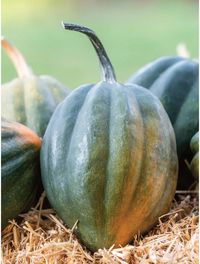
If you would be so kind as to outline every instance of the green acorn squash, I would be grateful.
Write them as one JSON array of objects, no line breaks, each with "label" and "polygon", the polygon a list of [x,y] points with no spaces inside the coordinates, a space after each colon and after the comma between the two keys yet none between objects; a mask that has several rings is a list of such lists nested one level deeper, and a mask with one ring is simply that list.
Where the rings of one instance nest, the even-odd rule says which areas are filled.
[{"label": "green acorn squash", "polygon": [[64,24],[65,29],[77,31],[87,35],[95,48],[101,63],[103,75],[103,80],[97,84],[87,84],[76,89],[57,107],[49,123],[45,133],[41,153],[41,167],[42,179],[48,199],[59,215],[68,226],[72,228],[78,219],[77,227],[75,231],[83,243],[92,251],[106,247],[124,245],[132,240],[134,234],[138,232],[144,233],[154,225],[160,215],[167,212],[175,193],[177,177],[177,156],[174,132],[168,117],[163,107],[157,98],[151,94],[148,90],[136,85],[125,85],[117,83],[113,68],[100,41],[92,30],[78,25],[70,24]]},{"label": "green acorn squash", "polygon": [[192,173],[192,174],[197,181],[199,181],[199,132],[197,132],[192,138],[190,144],[191,151],[192,151],[194,155],[190,163],[190,169]]},{"label": "green acorn squash", "polygon": [[190,150],[190,138],[198,131],[199,121],[199,112],[198,89],[199,64],[195,61],[178,57],[163,57],[145,66],[134,74],[127,83],[142,85],[143,87],[147,88],[155,95],[159,98],[168,114],[174,129],[176,138],[179,161],[179,170],[180,168],[179,177],[178,188],[187,188],[192,182],[192,177],[188,178],[188,172],[185,160],[189,160],[192,158],[192,154]]},{"label": "green acorn squash", "polygon": [[42,137],[44,133],[50,118],[58,103],[59,103],[69,94],[69,90],[62,84],[52,77],[46,75],[38,76],[34,75],[30,68],[28,66],[24,58],[21,53],[4,38],[3,38],[1,42],[6,51],[12,60],[15,66],[19,76],[19,78],[17,78],[8,83],[2,85],[1,93],[2,95],[1,104],[2,102],[2,116],[10,120],[18,122],[23,124],[27,126],[37,133],[38,135]]},{"label": "green acorn squash", "polygon": [[2,119],[1,128],[1,201],[1,223],[3,228],[5,227],[9,219],[11,220],[19,215],[18,214],[30,208],[35,200],[41,184],[39,160],[39,155],[41,144],[41,139],[31,130],[27,127],[16,122],[12,122]]}]

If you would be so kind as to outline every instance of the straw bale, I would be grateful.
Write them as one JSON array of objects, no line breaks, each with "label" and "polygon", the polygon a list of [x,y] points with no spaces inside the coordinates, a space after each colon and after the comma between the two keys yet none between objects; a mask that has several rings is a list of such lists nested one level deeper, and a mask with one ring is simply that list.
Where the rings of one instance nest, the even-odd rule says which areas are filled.
[{"label": "straw bale", "polygon": [[93,254],[82,245],[74,234],[77,224],[77,222],[71,230],[66,227],[62,221],[56,214],[53,209],[44,209],[43,205],[45,194],[43,193],[36,207],[21,216],[22,220],[19,225],[14,219],[9,224],[2,232],[2,264],[33,264],[60,264],[67,263],[71,264],[78,263],[83,264],[87,263],[108,264],[116,263],[117,264],[146,264],[150,263],[161,264],[159,263],[195,264],[199,263],[199,245],[198,218],[199,214],[198,205],[198,191],[185,191],[177,193],[170,211],[166,214],[160,217],[157,225],[147,234],[143,236],[139,235],[135,235],[132,243],[124,247],[116,248],[112,247],[109,249],[100,249]]}]

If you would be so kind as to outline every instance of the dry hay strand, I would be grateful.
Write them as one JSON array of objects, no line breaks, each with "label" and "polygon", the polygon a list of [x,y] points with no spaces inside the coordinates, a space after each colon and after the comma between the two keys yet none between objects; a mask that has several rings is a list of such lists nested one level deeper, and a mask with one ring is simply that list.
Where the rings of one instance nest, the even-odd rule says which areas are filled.
[{"label": "dry hay strand", "polygon": [[171,210],[166,214],[160,217],[157,225],[149,233],[144,236],[136,235],[133,240],[132,244],[120,248],[100,249],[93,254],[86,249],[78,240],[73,232],[76,227],[77,222],[71,230],[66,227],[61,220],[55,213],[53,209],[43,209],[44,193],[41,197],[36,207],[25,214],[21,215],[23,219],[20,224],[13,220],[2,232],[2,264],[23,264],[27,263],[42,264],[84,263],[110,264],[114,263],[119,264],[142,264],[153,263],[157,264],[162,263],[192,264],[199,263],[198,250],[199,246],[198,231],[198,193],[193,192],[179,192],[176,196],[177,199],[173,202]]}]

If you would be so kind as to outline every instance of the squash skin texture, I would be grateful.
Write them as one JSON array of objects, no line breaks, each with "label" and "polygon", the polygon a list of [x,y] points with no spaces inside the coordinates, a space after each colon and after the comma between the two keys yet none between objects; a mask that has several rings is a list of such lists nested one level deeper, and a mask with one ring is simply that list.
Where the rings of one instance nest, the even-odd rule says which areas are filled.
[{"label": "squash skin texture", "polygon": [[116,83],[101,82],[96,85],[85,85],[75,90],[58,106],[51,119],[44,136],[41,154],[41,170],[43,183],[48,199],[59,215],[71,229],[78,219],[76,232],[85,245],[92,251],[105,247],[124,245],[132,240],[134,234],[138,232],[144,233],[151,228],[162,214],[167,212],[175,193],[177,177],[177,158],[175,138],[171,124],[167,115],[158,99],[147,90],[135,85],[123,85]]},{"label": "squash skin texture", "polygon": [[[174,63],[163,71],[160,70],[161,73],[156,76],[156,72],[160,66],[159,61],[163,61],[164,65],[167,57],[155,61],[138,71],[133,77],[129,79],[128,83],[133,83],[141,85],[149,90],[160,99],[169,117],[174,129],[176,138],[179,161],[179,166],[180,170],[179,175],[178,188],[188,188],[192,182],[192,178],[188,177],[189,172],[185,163],[186,158],[188,160],[192,159],[192,154],[190,150],[190,140],[194,134],[198,131],[199,123],[199,103],[198,99],[199,95],[198,87],[199,69],[199,64],[195,61],[178,57],[174,57]],[[156,70],[152,74],[152,68]],[[151,74],[153,76],[150,81]]]},{"label": "squash skin texture", "polygon": [[15,122],[6,121],[4,118],[1,125],[1,189],[2,193],[1,204],[1,224],[3,229],[7,224],[9,219],[11,220],[24,211],[30,208],[36,200],[41,183],[40,175],[39,154],[41,146],[41,140],[35,133],[25,126]]},{"label": "squash skin texture", "polygon": [[44,76],[38,77],[33,75],[31,76],[18,78],[8,83],[2,85],[1,91],[2,97],[1,101],[2,105],[2,116],[7,119],[21,123],[27,126],[35,132],[41,137],[43,136],[50,118],[54,111],[58,103],[59,103],[69,94],[69,90],[52,77],[48,76]]},{"label": "squash skin texture", "polygon": [[192,174],[197,181],[199,181],[199,132],[197,132],[192,138],[190,144],[191,151],[193,152],[194,156],[191,161],[190,166],[190,171],[191,169]]}]

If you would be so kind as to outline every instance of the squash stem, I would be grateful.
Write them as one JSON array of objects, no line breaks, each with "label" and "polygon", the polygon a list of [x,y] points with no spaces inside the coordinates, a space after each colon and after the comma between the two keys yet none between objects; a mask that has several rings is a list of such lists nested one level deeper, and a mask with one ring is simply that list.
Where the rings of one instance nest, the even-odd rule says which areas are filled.
[{"label": "squash stem", "polygon": [[104,81],[111,83],[112,83],[116,82],[116,78],[115,74],[114,69],[102,44],[98,37],[96,35],[94,31],[86,27],[75,24],[67,23],[62,22],[64,29],[81,32],[88,36],[91,42],[94,47],[99,58],[102,70],[103,77]]},{"label": "squash stem", "polygon": [[27,77],[31,75],[31,76],[33,75],[32,71],[27,64],[24,58],[18,49],[16,48],[12,45],[3,37],[1,39],[1,44],[2,46],[5,50],[7,54],[10,58],[14,65],[19,77]]}]

